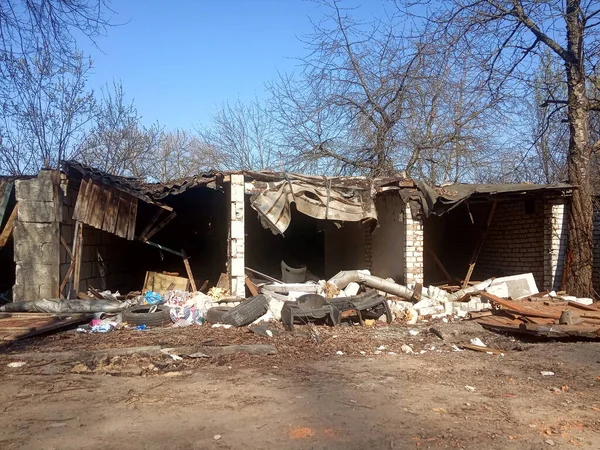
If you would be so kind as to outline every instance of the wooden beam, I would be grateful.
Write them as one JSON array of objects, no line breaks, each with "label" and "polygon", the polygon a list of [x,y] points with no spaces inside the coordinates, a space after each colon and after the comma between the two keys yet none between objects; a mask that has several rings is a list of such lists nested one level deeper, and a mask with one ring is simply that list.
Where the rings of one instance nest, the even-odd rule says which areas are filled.
[{"label": "wooden beam", "polygon": [[13,185],[13,181],[9,182],[4,186],[4,190],[2,198],[0,200],[0,227],[2,224],[3,220],[8,203],[10,196],[12,192]]},{"label": "wooden beam", "polygon": [[139,238],[143,242],[147,241],[177,216],[176,212],[173,212],[165,218],[159,223],[154,227],[148,230],[148,226]]},{"label": "wooden beam", "polygon": [[463,289],[467,287],[471,276],[475,267],[477,260],[483,246],[486,235],[493,218],[496,208],[497,204],[494,200],[491,205],[485,225],[481,231],[480,236],[473,253],[469,262],[469,267],[462,286]]},{"label": "wooden beam", "polygon": [[4,228],[0,234],[0,249],[4,247],[12,233],[14,228],[14,224],[17,218],[18,212],[18,208],[19,204],[17,203],[13,209],[10,215]]},{"label": "wooden beam", "polygon": [[248,276],[246,276],[245,279],[245,283],[249,290],[253,297],[259,295],[258,289],[257,288],[255,284],[250,280]]},{"label": "wooden beam", "polygon": [[196,286],[188,259],[188,257],[185,252],[182,248],[181,252],[183,256],[183,261],[188,277],[190,283],[191,291],[193,292],[197,292]]},{"label": "wooden beam", "polygon": [[[83,224],[77,220],[75,227],[74,246],[73,254],[74,254],[74,271],[73,289],[75,292],[79,292],[80,275],[81,265],[82,252],[83,240]],[[68,294],[68,299],[70,296],[70,291]]]},{"label": "wooden beam", "polygon": [[71,261],[74,259],[74,256],[66,241],[62,235],[61,234],[60,240],[61,238],[61,243],[67,252],[68,256],[70,257]]}]

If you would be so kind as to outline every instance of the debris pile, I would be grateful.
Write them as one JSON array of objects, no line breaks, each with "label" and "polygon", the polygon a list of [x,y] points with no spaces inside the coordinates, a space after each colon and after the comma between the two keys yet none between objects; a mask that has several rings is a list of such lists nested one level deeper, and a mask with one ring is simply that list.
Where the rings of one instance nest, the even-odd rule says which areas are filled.
[{"label": "debris pile", "polygon": [[477,322],[486,328],[496,331],[516,333],[547,337],[572,337],[596,339],[600,338],[600,309],[586,299],[577,299],[567,296],[560,296],[553,292],[543,295],[533,296],[517,301],[506,300],[489,293],[483,295],[495,308],[489,316],[478,318]]}]

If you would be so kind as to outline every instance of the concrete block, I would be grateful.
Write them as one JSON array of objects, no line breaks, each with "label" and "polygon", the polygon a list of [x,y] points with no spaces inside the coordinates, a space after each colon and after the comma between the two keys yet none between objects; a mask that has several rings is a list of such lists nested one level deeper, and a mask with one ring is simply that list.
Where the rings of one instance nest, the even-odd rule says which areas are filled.
[{"label": "concrete block", "polygon": [[[16,221],[14,231],[14,247],[15,251],[14,258],[15,262],[31,263],[43,258],[48,258],[48,261],[54,258],[59,262],[59,223],[53,223],[42,224],[36,223],[23,223]],[[44,252],[51,252],[53,255],[43,255]]]},{"label": "concrete block", "polygon": [[58,220],[53,202],[28,200],[24,200],[19,202],[18,219],[21,222],[51,223]]},{"label": "concrete block", "polygon": [[39,177],[27,180],[17,180],[15,183],[15,193],[17,201],[24,203],[28,201],[53,202],[54,200],[54,185],[52,180],[44,177],[38,176]]}]

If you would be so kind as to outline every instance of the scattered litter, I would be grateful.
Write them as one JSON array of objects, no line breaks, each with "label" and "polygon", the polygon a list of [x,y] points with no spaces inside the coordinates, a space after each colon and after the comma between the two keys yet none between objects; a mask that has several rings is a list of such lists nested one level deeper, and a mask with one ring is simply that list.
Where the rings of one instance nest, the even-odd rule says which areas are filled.
[{"label": "scattered litter", "polygon": [[342,351],[338,351],[340,350],[336,351],[336,354],[339,355],[344,355],[344,352]]},{"label": "scattered litter", "polygon": [[550,371],[542,371],[539,373],[543,376],[554,376],[555,374],[554,372]]},{"label": "scattered litter", "polygon": [[27,363],[23,361],[16,361],[7,364],[7,367],[14,368],[19,368],[25,366]]},{"label": "scattered litter", "polygon": [[465,385],[465,389],[469,391],[473,392],[477,389],[475,387],[467,385]]},{"label": "scattered litter", "polygon": [[387,348],[383,345],[382,345],[378,347],[377,350],[384,350]]},{"label": "scattered litter", "polygon": [[217,434],[218,435],[214,435],[214,440],[219,440],[223,437],[221,435]]},{"label": "scattered litter", "polygon": [[390,352],[392,351],[388,352],[388,355],[397,355],[397,353],[395,352]]},{"label": "scattered litter", "polygon": [[215,328],[223,328],[228,329],[232,327],[232,325],[226,324],[220,324],[216,323],[218,324],[214,324],[210,327]]},{"label": "scattered litter", "polygon": [[480,338],[476,337],[476,338],[471,339],[471,344],[481,347],[486,347],[486,345]]},{"label": "scattered litter", "polygon": [[409,335],[413,336],[417,336],[420,332],[420,331],[415,329],[411,329],[408,331]]},{"label": "scattered litter", "polygon": [[403,344],[401,347],[401,350],[405,353],[410,354],[414,353],[413,349],[408,345],[407,344]]}]

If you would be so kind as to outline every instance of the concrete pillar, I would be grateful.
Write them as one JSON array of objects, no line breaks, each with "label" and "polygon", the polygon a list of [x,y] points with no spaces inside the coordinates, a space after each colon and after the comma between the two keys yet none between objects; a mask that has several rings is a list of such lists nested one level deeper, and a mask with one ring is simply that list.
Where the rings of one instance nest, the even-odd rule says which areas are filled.
[{"label": "concrete pillar", "polygon": [[245,217],[245,182],[243,174],[231,174],[230,179],[230,209],[228,267],[231,295],[239,297],[245,297],[245,225],[244,221]]},{"label": "concrete pillar", "polygon": [[405,240],[404,263],[405,284],[409,285],[415,283],[423,283],[423,277],[424,265],[423,267],[424,240],[423,223],[421,214],[415,217],[412,213],[410,203],[406,203],[404,216],[405,224]]},{"label": "concrete pillar", "polygon": [[543,289],[558,290],[561,288],[562,276],[564,268],[567,245],[567,221],[566,198],[556,198],[554,199],[547,199],[544,204],[544,285]]},{"label": "concrete pillar", "polygon": [[62,211],[60,201],[60,171],[42,170],[35,179],[19,180],[15,182],[15,192],[19,207],[18,214],[14,230],[14,258],[16,266],[16,280],[13,289],[13,301],[35,300],[41,298],[59,298],[60,250],[60,223]]}]

